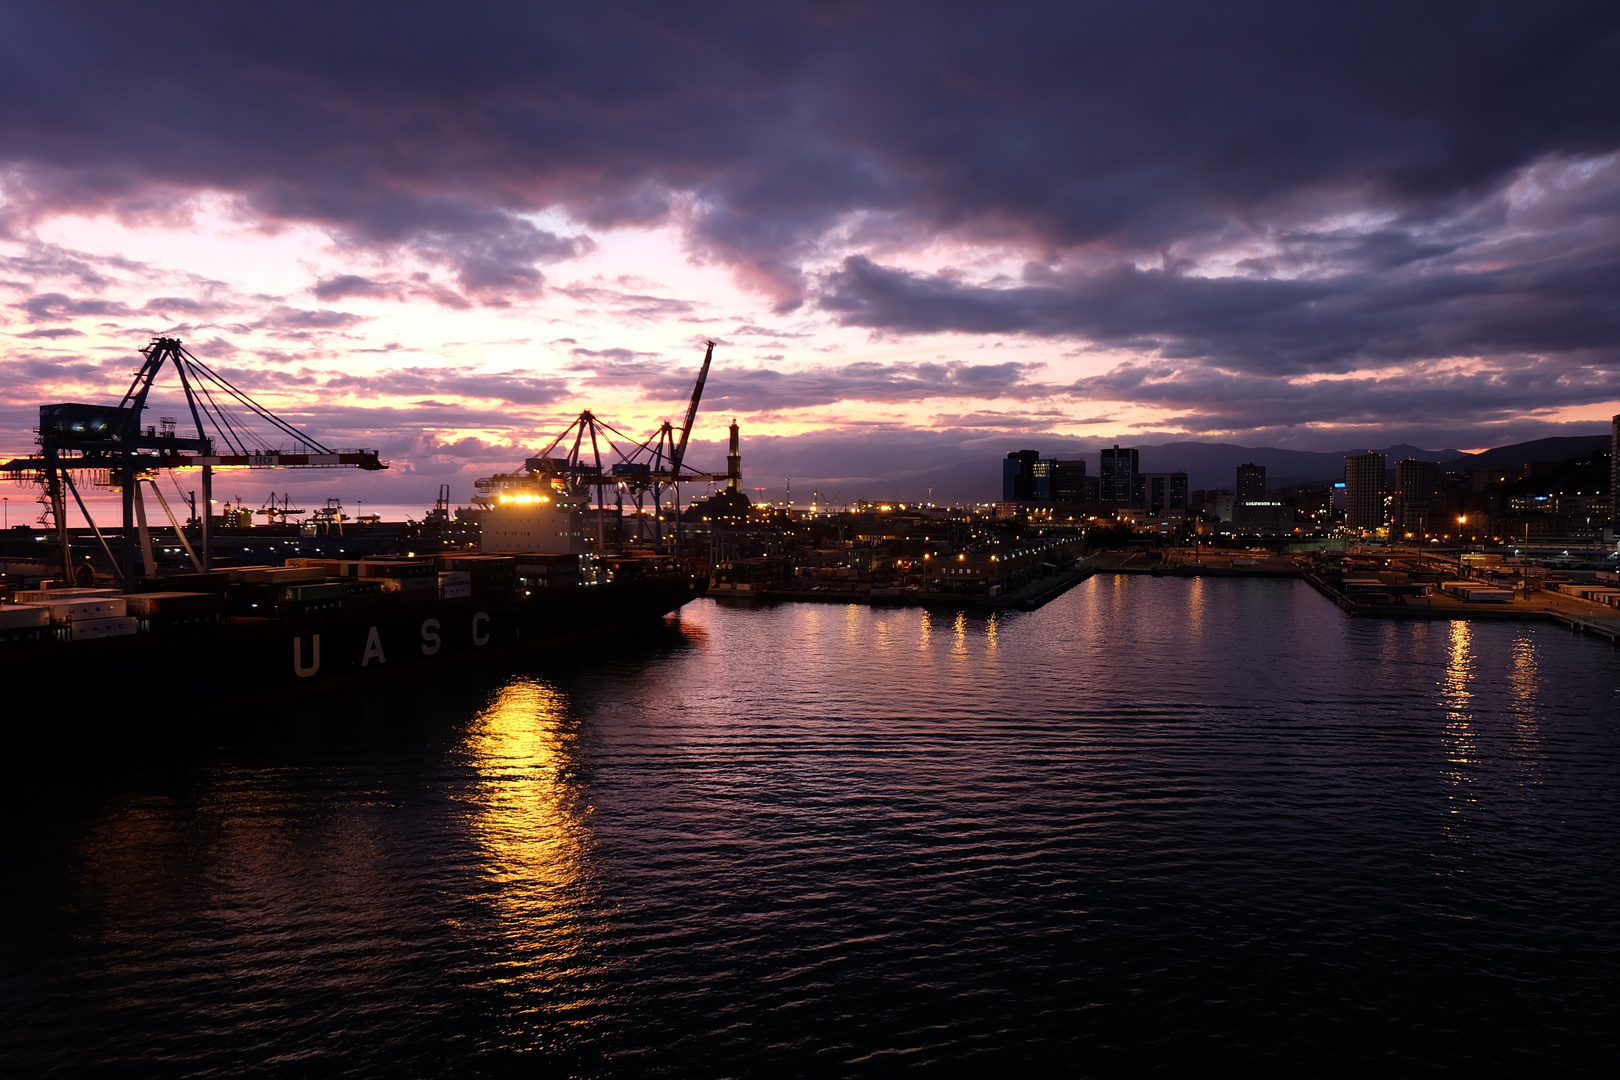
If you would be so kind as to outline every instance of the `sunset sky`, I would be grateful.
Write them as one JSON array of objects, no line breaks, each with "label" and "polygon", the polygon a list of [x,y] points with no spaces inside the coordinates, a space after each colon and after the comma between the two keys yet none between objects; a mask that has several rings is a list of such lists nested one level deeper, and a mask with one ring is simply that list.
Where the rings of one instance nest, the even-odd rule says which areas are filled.
[{"label": "sunset sky", "polygon": [[[705,339],[720,342],[699,428],[701,465],[722,468],[724,424],[742,421],[750,476],[770,485],[894,478],[1027,445],[1052,450],[1190,439],[1321,450],[1401,442],[1467,449],[1601,429],[1620,403],[1620,15],[1615,4],[482,4],[12,3],[0,13],[0,452],[27,452],[41,402],[118,400],[150,337],[167,334],[328,445],[379,447],[391,470],[340,485],[370,501],[424,505],[443,481],[465,502],[473,477],[516,465],[584,406],[637,433],[682,413]],[[258,475],[239,486],[256,502],[273,482]],[[282,473],[276,489],[334,485]]]}]

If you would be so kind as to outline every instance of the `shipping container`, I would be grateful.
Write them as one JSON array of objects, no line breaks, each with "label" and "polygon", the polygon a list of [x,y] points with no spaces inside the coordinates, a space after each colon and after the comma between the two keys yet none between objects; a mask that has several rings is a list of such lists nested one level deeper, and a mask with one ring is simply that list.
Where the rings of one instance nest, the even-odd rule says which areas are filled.
[{"label": "shipping container", "polygon": [[83,599],[123,596],[122,590],[115,588],[57,588],[53,589],[18,590],[12,599],[18,603],[52,603]]},{"label": "shipping container", "polygon": [[232,582],[241,583],[250,582],[261,583],[266,580],[264,576],[269,570],[281,568],[267,564],[239,567],[231,567],[223,571]]},{"label": "shipping container", "polygon": [[164,584],[176,587],[184,591],[196,591],[214,593],[225,593],[231,582],[230,574],[224,570],[205,573],[188,573],[169,576],[164,579]]},{"label": "shipping container", "polygon": [[7,605],[0,608],[0,630],[26,629],[47,626],[50,621],[50,614],[47,608],[36,606],[21,606]]},{"label": "shipping container", "polygon": [[417,578],[428,578],[436,587],[438,569],[431,560],[366,560],[359,565],[360,576],[366,578],[399,580]]},{"label": "shipping container", "polygon": [[341,600],[345,592],[345,584],[340,581],[281,586],[279,590],[284,600],[303,602],[323,600]]},{"label": "shipping container", "polygon": [[208,592],[182,592],[173,591],[135,594],[126,597],[128,615],[139,617],[168,616],[208,613],[217,613],[222,608],[223,598],[219,594]]},{"label": "shipping container", "polygon": [[121,596],[99,597],[75,601],[39,602],[32,605],[46,610],[52,623],[60,625],[85,619],[94,619],[125,616],[126,612],[126,600]]},{"label": "shipping container", "polygon": [[409,576],[388,576],[375,579],[380,582],[383,592],[424,592],[436,590],[438,586],[437,575],[428,576],[417,575]]},{"label": "shipping container", "polygon": [[69,640],[76,641],[135,635],[138,630],[138,620],[131,617],[108,617],[82,620],[69,624]]}]

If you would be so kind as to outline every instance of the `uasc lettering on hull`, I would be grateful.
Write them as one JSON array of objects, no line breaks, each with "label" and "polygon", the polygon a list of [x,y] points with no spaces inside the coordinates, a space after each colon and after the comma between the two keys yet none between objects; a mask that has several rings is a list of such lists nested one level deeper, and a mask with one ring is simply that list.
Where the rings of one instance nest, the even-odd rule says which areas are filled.
[{"label": "uasc lettering on hull", "polygon": [[[480,611],[455,618],[429,617],[407,627],[384,623],[346,628],[326,628],[328,654],[334,646],[332,639],[337,638],[338,655],[349,654],[351,668],[369,669],[388,665],[390,658],[431,657],[440,655],[450,648],[476,648],[488,645],[494,639],[494,624],[489,611]],[[293,673],[300,679],[308,679],[323,673],[322,654],[322,633],[296,634],[291,641]],[[414,630],[417,648],[396,648],[403,640],[408,642]]]}]

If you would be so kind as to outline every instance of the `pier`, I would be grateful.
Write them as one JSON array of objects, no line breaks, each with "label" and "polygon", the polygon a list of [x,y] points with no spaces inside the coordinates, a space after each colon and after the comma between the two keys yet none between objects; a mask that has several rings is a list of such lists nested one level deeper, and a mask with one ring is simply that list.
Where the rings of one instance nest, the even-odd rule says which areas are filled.
[{"label": "pier", "polygon": [[996,595],[926,592],[916,588],[885,587],[860,584],[824,586],[811,588],[731,588],[711,586],[710,598],[737,601],[783,601],[978,610],[1033,610],[1053,600],[1098,571],[1089,563],[1078,564]]}]

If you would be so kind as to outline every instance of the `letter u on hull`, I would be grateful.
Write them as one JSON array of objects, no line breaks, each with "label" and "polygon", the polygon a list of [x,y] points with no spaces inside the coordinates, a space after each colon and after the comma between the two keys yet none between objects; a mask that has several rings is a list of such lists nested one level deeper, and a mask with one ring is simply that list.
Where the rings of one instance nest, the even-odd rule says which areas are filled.
[{"label": "letter u on hull", "polygon": [[313,634],[310,663],[306,666],[303,661],[302,636],[295,636],[292,643],[293,655],[293,667],[296,674],[302,678],[313,677],[318,671],[321,663],[320,642],[320,634]]}]

